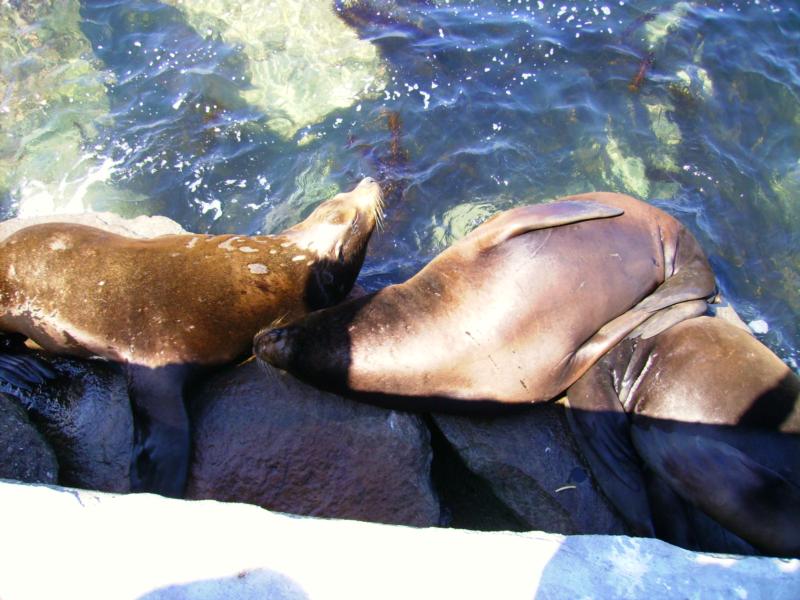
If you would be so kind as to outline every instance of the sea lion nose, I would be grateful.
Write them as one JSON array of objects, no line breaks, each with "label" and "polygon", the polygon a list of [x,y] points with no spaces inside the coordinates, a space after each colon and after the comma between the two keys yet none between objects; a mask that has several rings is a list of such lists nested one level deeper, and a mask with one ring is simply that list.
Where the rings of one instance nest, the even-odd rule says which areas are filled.
[{"label": "sea lion nose", "polygon": [[286,360],[285,352],[286,348],[286,333],[285,329],[277,328],[279,329],[263,330],[254,337],[253,349],[256,357],[273,365],[279,367],[283,367]]}]

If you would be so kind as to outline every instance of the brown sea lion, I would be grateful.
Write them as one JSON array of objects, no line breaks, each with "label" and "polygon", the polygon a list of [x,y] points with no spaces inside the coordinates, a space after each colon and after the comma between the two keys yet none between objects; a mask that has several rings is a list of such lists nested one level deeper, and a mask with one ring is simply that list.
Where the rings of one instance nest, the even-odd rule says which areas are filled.
[{"label": "brown sea lion", "polygon": [[364,393],[372,400],[410,409],[442,404],[459,401],[518,403],[550,400],[578,379],[596,360],[638,326],[654,332],[705,310],[705,299],[715,292],[714,276],[697,241],[677,220],[660,210],[628,196],[610,193],[587,193],[550,203],[516,208],[492,218],[438,256],[407,282],[305,317],[285,327],[264,330],[255,337],[256,356],[319,386],[347,393]]},{"label": "brown sea lion", "polygon": [[372,230],[380,218],[381,194],[378,183],[367,177],[350,193],[339,194],[318,206],[306,220],[276,235],[256,236],[182,234],[137,240],[83,225],[58,223],[42,224],[21,229],[0,243],[0,330],[26,335],[47,351],[84,357],[98,356],[127,365],[140,438],[135,467],[136,487],[180,496],[185,482],[189,447],[188,424],[182,400],[182,387],[190,368],[218,365],[236,360],[249,353],[254,333],[266,323],[295,318],[339,301],[347,295],[361,267]]},{"label": "brown sea lion", "polygon": [[673,493],[755,547],[770,554],[800,556],[800,379],[774,354],[750,334],[720,318],[700,317],[686,320],[649,339],[628,338],[600,360],[567,391],[571,427],[603,490],[640,535],[656,534],[678,545],[718,551],[743,551],[729,540],[707,539],[686,521],[693,517],[669,496]]}]

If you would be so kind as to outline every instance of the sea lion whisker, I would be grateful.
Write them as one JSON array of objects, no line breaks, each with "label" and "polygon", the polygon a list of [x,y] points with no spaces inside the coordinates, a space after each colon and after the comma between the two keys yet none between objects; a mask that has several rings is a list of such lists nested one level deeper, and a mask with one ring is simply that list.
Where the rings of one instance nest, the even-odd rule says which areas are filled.
[{"label": "sea lion whisker", "polygon": [[373,216],[376,223],[376,227],[381,233],[384,229],[384,212],[385,205],[383,192],[379,186],[378,188],[377,194],[373,209]]},{"label": "sea lion whisker", "polygon": [[286,322],[289,313],[288,311],[273,319],[269,324],[269,325],[261,330],[262,331],[278,328],[283,326]]}]

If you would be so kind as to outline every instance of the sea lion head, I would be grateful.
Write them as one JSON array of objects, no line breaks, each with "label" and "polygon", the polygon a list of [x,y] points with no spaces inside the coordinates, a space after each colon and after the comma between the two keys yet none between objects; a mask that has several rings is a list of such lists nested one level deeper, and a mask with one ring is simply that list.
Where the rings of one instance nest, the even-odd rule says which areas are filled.
[{"label": "sea lion head", "polygon": [[302,379],[321,388],[333,391],[340,391],[347,388],[351,355],[351,344],[349,327],[357,318],[361,310],[373,300],[375,293],[356,298],[326,309],[315,311],[281,327],[266,327],[256,334],[253,345],[254,354],[263,365],[267,364],[294,374],[302,374]]},{"label": "sea lion head", "polygon": [[294,246],[315,256],[312,267],[314,285],[309,286],[306,296],[307,303],[311,309],[322,308],[341,301],[351,288],[362,266],[368,243],[375,226],[382,223],[383,200],[380,185],[372,178],[367,176],[352,191],[338,194],[322,203],[302,222],[288,229],[282,233]]}]

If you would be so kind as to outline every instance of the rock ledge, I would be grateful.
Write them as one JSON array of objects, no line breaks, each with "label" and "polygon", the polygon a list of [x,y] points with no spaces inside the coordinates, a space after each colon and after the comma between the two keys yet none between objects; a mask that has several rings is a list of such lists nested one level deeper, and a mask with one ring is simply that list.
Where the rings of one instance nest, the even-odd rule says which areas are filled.
[{"label": "rock ledge", "polygon": [[47,486],[0,482],[0,527],[4,542],[0,548],[0,596],[5,600],[52,598],[141,598],[145,599],[200,598],[252,599],[357,598],[649,598],[701,597],[705,598],[800,598],[800,561],[758,557],[740,557],[693,553],[656,540],[613,536],[567,536],[539,533],[482,533],[432,528],[420,529],[337,520],[292,517],[241,504],[166,499],[152,495],[112,495]]}]

